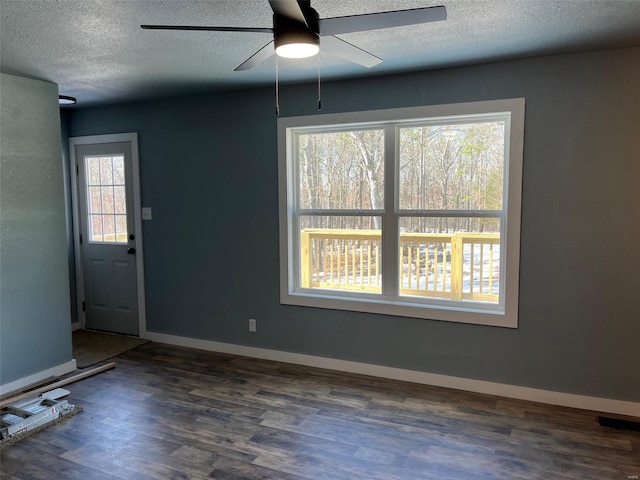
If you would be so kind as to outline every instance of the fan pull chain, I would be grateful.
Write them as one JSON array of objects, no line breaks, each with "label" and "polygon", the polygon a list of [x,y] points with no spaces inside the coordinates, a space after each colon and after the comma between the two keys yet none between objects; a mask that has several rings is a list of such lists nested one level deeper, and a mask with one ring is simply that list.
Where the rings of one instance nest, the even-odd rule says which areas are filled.
[{"label": "fan pull chain", "polygon": [[275,90],[276,112],[276,116],[279,116],[280,107],[279,104],[279,91],[278,70],[278,57],[276,54],[275,59]]},{"label": "fan pull chain", "polygon": [[321,111],[322,107],[321,106],[321,88],[320,67],[320,52],[318,52],[317,57],[317,61],[318,81],[318,111]]}]

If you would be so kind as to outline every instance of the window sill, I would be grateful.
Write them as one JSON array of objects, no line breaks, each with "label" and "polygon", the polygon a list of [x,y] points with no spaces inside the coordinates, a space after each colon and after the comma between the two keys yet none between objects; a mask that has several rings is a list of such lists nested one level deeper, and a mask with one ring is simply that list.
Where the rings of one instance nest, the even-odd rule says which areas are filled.
[{"label": "window sill", "polygon": [[411,303],[411,298],[388,298],[365,296],[357,298],[340,296],[327,291],[304,291],[292,293],[285,293],[281,295],[280,304],[368,313],[432,320],[510,328],[517,328],[517,314],[506,313],[500,305],[484,305],[477,303],[456,302],[451,305],[442,304],[438,305],[431,304]]}]

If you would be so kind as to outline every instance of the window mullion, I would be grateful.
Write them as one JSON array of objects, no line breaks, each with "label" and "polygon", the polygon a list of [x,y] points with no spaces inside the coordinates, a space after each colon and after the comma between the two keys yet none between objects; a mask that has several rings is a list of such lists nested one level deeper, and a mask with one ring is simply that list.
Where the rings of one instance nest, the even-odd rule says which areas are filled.
[{"label": "window mullion", "polygon": [[396,297],[399,291],[398,282],[398,271],[399,265],[398,254],[399,248],[397,206],[396,177],[397,155],[399,148],[396,144],[396,127],[392,124],[385,126],[385,145],[384,150],[385,154],[384,165],[384,211],[382,218],[382,296]]}]

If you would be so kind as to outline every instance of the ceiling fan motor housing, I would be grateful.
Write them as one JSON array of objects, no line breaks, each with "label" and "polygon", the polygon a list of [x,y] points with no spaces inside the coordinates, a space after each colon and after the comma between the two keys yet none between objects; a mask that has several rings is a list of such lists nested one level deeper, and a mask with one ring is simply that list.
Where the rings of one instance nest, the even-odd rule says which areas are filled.
[{"label": "ceiling fan motor housing", "polygon": [[315,9],[309,7],[304,9],[303,13],[307,24],[295,20],[291,18],[276,14],[273,15],[274,37],[274,45],[277,51],[279,47],[294,44],[305,44],[319,46],[319,15]]},{"label": "ceiling fan motor housing", "polygon": [[312,44],[318,46],[319,44],[319,34],[304,30],[298,31],[287,31],[280,33],[276,32],[274,37],[275,43],[275,48],[277,49],[282,46],[293,44]]}]

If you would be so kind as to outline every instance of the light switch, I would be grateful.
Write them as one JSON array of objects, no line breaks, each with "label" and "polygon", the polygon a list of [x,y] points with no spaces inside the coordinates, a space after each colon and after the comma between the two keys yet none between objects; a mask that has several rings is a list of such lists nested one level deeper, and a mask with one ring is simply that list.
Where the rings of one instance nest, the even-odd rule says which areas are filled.
[{"label": "light switch", "polygon": [[142,207],[142,220],[152,220],[152,208],[150,207]]}]

